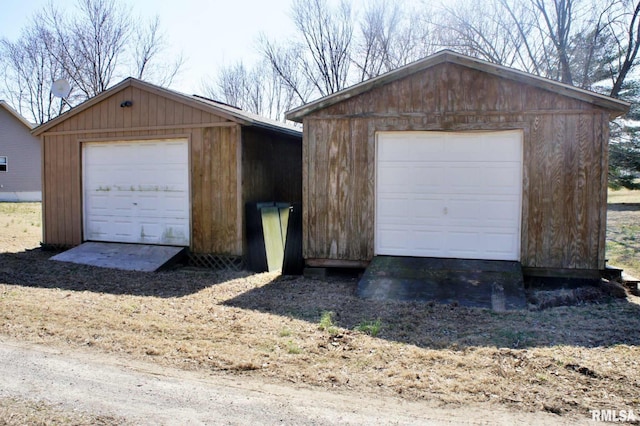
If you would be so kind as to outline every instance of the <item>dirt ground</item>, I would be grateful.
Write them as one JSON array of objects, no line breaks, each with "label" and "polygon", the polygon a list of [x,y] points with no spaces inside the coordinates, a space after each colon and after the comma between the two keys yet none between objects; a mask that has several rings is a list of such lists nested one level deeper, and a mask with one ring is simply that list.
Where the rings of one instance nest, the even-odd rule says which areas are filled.
[{"label": "dirt ground", "polygon": [[[0,341],[0,394],[12,394],[12,398],[0,399],[0,420],[10,418],[9,424],[37,424],[43,412],[47,413],[47,424],[136,425],[206,424],[245,425],[372,425],[383,424],[406,425],[422,424],[437,425],[473,425],[488,424],[508,426],[538,424],[561,425],[573,424],[572,420],[549,413],[512,412],[499,407],[474,404],[459,406],[442,406],[430,401],[409,401],[399,398],[347,391],[278,383],[258,377],[241,377],[198,371],[190,372],[87,350],[59,350],[46,346]],[[7,403],[7,414],[3,416],[3,402]],[[19,418],[20,412],[27,414]]]},{"label": "dirt ground", "polygon": [[[548,413],[565,420],[591,419],[591,410],[640,410],[640,305],[637,297],[614,298],[608,289],[599,292],[596,297],[574,297],[567,306],[502,313],[456,306],[398,302],[363,301],[353,295],[357,280],[352,277],[336,277],[323,281],[269,274],[235,273],[186,268],[152,274],[111,270],[49,261],[51,253],[27,249],[37,247],[40,237],[30,240],[25,236],[0,240],[0,336],[22,342],[36,343],[63,350],[86,350],[169,368],[205,374],[213,373],[342,392],[356,392],[461,408],[473,403],[515,412]],[[20,226],[4,226],[5,234],[21,233]],[[640,212],[629,220],[640,223]],[[18,400],[9,406],[29,405]],[[13,224],[23,223],[23,219],[13,219]]]}]

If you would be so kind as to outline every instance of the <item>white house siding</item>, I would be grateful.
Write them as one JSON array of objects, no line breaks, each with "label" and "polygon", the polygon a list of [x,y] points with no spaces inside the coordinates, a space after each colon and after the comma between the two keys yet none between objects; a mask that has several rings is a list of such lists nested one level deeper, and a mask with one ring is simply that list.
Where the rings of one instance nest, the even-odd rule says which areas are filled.
[{"label": "white house siding", "polygon": [[0,101],[0,157],[7,157],[7,171],[0,171],[0,201],[41,201],[41,149],[39,139],[31,135],[30,129],[7,108],[4,103]]}]

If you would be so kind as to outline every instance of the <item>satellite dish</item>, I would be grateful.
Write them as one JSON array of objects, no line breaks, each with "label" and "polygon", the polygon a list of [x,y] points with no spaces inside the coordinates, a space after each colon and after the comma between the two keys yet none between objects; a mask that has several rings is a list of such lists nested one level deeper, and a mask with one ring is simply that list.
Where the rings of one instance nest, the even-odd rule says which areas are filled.
[{"label": "satellite dish", "polygon": [[64,79],[59,79],[54,81],[51,88],[51,93],[55,96],[64,99],[70,94],[71,88],[69,82]]}]

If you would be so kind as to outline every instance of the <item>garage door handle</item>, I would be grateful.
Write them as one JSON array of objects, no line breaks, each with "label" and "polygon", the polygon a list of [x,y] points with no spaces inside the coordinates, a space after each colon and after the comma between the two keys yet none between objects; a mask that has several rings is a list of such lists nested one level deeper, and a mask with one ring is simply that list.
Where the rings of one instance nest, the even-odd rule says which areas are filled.
[{"label": "garage door handle", "polygon": [[448,209],[449,208],[445,207],[443,209],[443,214],[446,215],[448,214]]}]

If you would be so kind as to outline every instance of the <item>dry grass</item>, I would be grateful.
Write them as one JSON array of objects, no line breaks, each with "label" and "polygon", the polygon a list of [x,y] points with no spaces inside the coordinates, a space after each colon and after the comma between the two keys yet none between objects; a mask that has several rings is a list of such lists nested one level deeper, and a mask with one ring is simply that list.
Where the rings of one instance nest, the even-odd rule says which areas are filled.
[{"label": "dry grass", "polygon": [[608,263],[614,266],[624,268],[625,272],[632,276],[640,278],[640,191],[620,190],[618,191],[609,191],[609,201],[607,238],[606,255],[608,259]]},{"label": "dry grass", "polygon": [[608,197],[608,204],[633,203],[640,203],[640,190],[635,190],[621,189],[619,190],[609,190]]},{"label": "dry grass", "polygon": [[484,402],[527,411],[544,410],[568,416],[589,417],[589,409],[640,409],[640,306],[625,299],[606,299],[586,304],[520,312],[498,313],[487,310],[417,303],[363,301],[354,296],[355,278],[341,277],[320,281],[267,274],[226,273],[185,268],[153,274],[110,270],[48,261],[49,252],[33,251],[0,254],[0,333],[20,340],[71,347],[84,347],[186,369],[229,372],[328,388],[339,388],[457,404]]},{"label": "dry grass", "polygon": [[26,248],[37,247],[42,239],[41,203],[10,203],[0,202],[0,252],[11,252],[22,251]]}]

